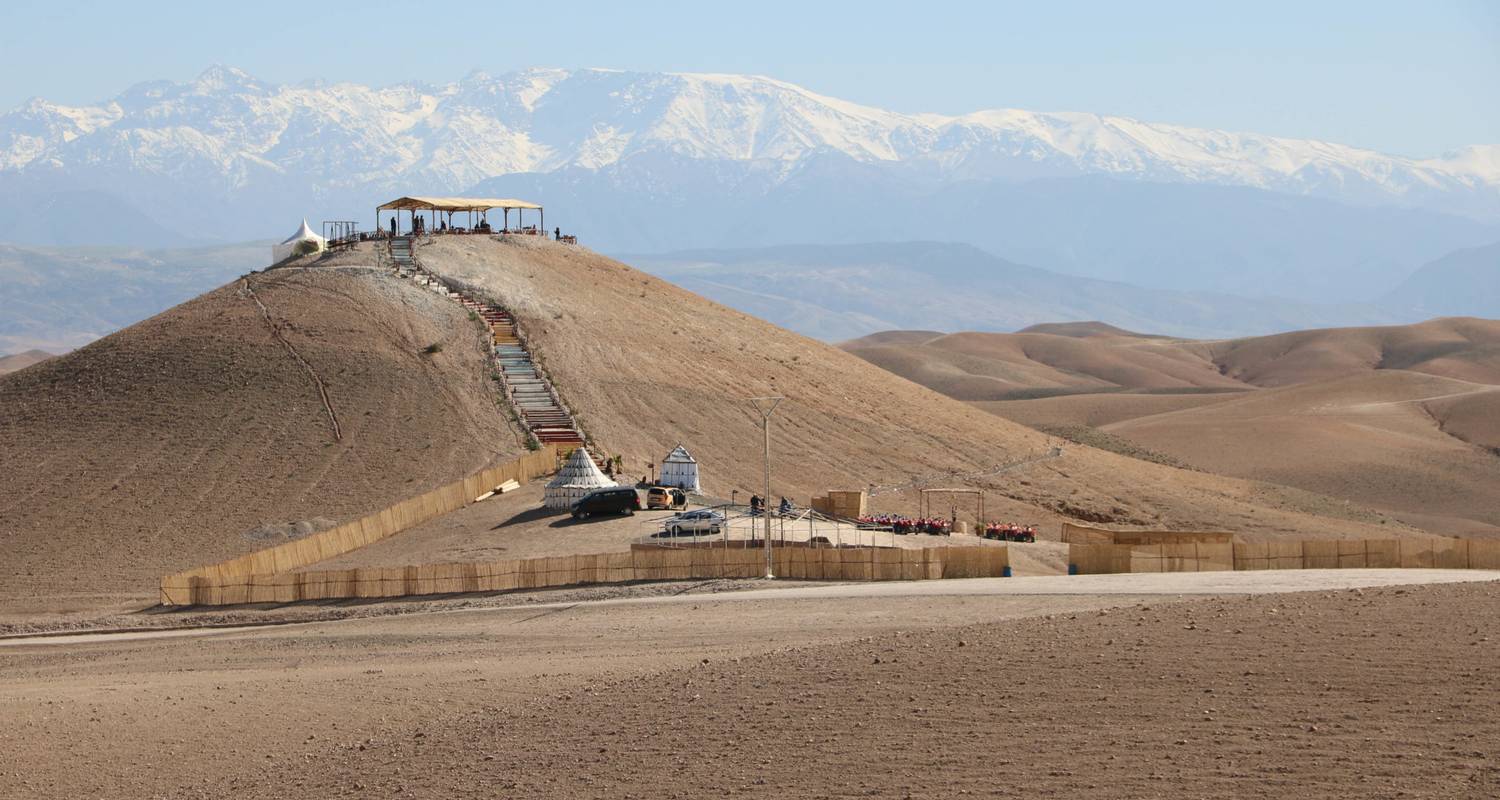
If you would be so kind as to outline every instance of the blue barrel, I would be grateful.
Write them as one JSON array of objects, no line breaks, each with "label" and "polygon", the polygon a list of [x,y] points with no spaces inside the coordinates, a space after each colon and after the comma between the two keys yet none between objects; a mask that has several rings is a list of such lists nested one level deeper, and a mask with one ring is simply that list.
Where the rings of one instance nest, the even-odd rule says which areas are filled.
[{"label": "blue barrel", "polygon": [[1069,563],[1067,575],[1078,575],[1078,569],[1077,564]]},{"label": "blue barrel", "polygon": [[1002,577],[1008,578],[1012,576],[1012,568],[1008,565],[1003,567],[1002,573]]}]

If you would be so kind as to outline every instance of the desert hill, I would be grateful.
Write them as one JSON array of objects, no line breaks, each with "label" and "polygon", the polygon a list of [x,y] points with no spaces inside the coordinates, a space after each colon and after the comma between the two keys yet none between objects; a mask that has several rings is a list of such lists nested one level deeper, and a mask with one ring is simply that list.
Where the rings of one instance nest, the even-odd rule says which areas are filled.
[{"label": "desert hill", "polygon": [[1494,442],[1495,419],[1500,416],[1500,387],[1387,368],[1354,376],[1260,391],[1199,407],[1161,413],[1104,425],[1104,430],[1215,473],[1290,485],[1391,511],[1412,524],[1453,533],[1500,532],[1500,460],[1493,451],[1468,443],[1473,439]]},{"label": "desert hill", "polygon": [[[523,447],[487,380],[485,343],[479,328],[455,304],[370,268],[277,269],[235,282],[67,354],[0,380],[0,588],[0,598],[11,608],[30,597],[94,593],[147,594],[159,575],[266,546],[287,533],[360,515],[468,474]],[[337,439],[313,377],[275,336],[256,302],[257,297],[286,341],[323,381],[342,434]]]},{"label": "desert hill", "polygon": [[[100,604],[100,594],[137,602],[162,573],[250,551],[279,536],[367,512],[464,475],[522,446],[495,397],[480,329],[457,305],[367,265],[377,259],[367,250],[251,275],[62,357],[0,379],[0,481],[13,490],[0,499],[7,607],[76,592],[79,605]],[[748,397],[784,395],[774,419],[774,493],[802,502],[826,489],[872,487],[876,509],[915,511],[917,486],[982,486],[990,489],[989,516],[1045,526],[1068,518],[1118,524],[1238,530],[1252,537],[1416,534],[1373,510],[1297,489],[1179,469],[1077,445],[1051,456],[1057,440],[891,374],[853,355],[722,306],[591,251],[543,240],[440,237],[416,251],[422,265],[511,310],[577,418],[601,451],[621,455],[632,474],[682,442],[700,459],[708,492],[747,495],[761,483],[761,432]],[[1139,357],[1158,372],[1194,369],[1191,360],[1169,351]],[[342,435],[337,438],[314,377],[324,383]],[[1075,345],[1092,340],[1032,335]]]},{"label": "desert hill", "polygon": [[919,331],[885,331],[841,344],[844,349],[893,372],[960,399],[994,401],[1077,392],[1242,390],[1291,385],[1388,369],[1408,370],[1480,383],[1500,383],[1500,321],[1461,317],[1436,319],[1412,325],[1320,329],[1220,341],[1173,339],[1129,332],[1101,323],[1069,323],[1037,326],[1015,333],[934,333]]},{"label": "desert hill", "polygon": [[699,458],[707,491],[724,495],[737,488],[744,497],[760,485],[761,432],[748,398],[773,394],[786,397],[774,416],[773,491],[804,503],[814,492],[875,485],[877,508],[915,510],[915,486],[981,485],[991,488],[990,515],[1048,523],[1067,518],[1138,524],[1227,527],[1265,536],[1296,532],[1332,535],[1390,531],[1373,514],[1309,494],[1169,468],[1083,447],[1068,447],[1060,458],[1039,461],[1012,473],[994,474],[997,468],[1045,454],[1054,440],[902,379],[836,348],[768,324],[580,247],[537,240],[440,237],[416,252],[422,265],[511,310],[594,441],[637,473],[681,441]]},{"label": "desert hill", "polygon": [[1323,329],[1224,341],[1169,340],[1138,335],[1099,323],[1070,323],[1011,334],[887,332],[843,345],[852,354],[1000,416],[1069,438],[1215,473],[1276,483],[1387,510],[1412,524],[1447,533],[1500,531],[1500,415],[1500,321],[1446,317],[1408,326]]},{"label": "desert hill", "polygon": [[993,401],[1040,395],[1129,390],[1236,390],[1251,388],[1242,382],[1224,375],[1198,351],[1180,346],[1177,341],[1107,330],[1090,326],[1051,327],[1041,332],[926,334],[907,332],[882,333],[844,343],[843,349],[885,369],[960,400]]},{"label": "desert hill", "polygon": [[1119,337],[1137,339],[1164,339],[1169,337],[1132,332],[1100,321],[1080,321],[1082,322],[1039,323],[1021,329],[1016,333],[1048,334],[1081,338],[1108,337]]},{"label": "desert hill", "polygon": [[1195,345],[1181,345],[1185,349],[1199,352],[1229,377],[1258,387],[1282,386],[1364,373],[1373,370],[1393,369],[1413,371],[1474,382],[1500,384],[1500,320],[1456,317],[1435,319],[1412,325],[1321,329]]},{"label": "desert hill", "polygon": [[17,371],[41,362],[53,357],[52,353],[38,349],[32,349],[19,353],[8,355],[0,356],[0,375]]}]

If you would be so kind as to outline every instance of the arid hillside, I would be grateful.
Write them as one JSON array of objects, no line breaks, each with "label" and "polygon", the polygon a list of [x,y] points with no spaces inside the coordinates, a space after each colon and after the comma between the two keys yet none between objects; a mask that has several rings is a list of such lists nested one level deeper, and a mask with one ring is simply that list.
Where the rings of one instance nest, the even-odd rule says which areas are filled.
[{"label": "arid hillside", "polygon": [[[791,333],[581,248],[537,240],[442,237],[416,251],[422,265],[516,313],[542,363],[599,447],[624,457],[628,472],[641,473],[680,441],[701,463],[706,491],[722,495],[758,490],[761,470],[761,430],[748,398],[772,394],[786,397],[773,418],[774,493],[802,502],[825,489],[874,487],[876,508],[916,510],[915,487],[982,486],[990,488],[989,515],[1046,524],[1069,518],[1128,524],[1227,527],[1263,537],[1286,534],[1350,535],[1386,533],[1400,526],[1381,525],[1379,515],[1316,495],[1166,467],[1084,447],[1067,447],[1060,458],[1044,458],[1056,440],[904,380],[826,344]],[[1006,473],[1001,469],[1029,459],[1039,459]]]},{"label": "arid hillside", "polygon": [[100,594],[149,595],[159,575],[264,547],[281,537],[372,511],[467,474],[523,448],[489,380],[483,333],[457,305],[371,268],[319,266],[251,275],[61,357],[0,379],[0,586],[0,611],[77,595],[77,603],[98,603]]},{"label": "arid hillside", "polygon": [[[1401,370],[1382,370],[1362,375],[1265,390],[1199,407],[1155,414],[1103,426],[1103,430],[1208,471],[1294,486],[1388,510],[1412,524],[1449,533],[1500,533],[1500,457],[1455,435],[1461,429],[1478,438],[1493,436],[1496,415],[1500,415],[1500,388]],[[1445,426],[1430,405],[1444,402]]]},{"label": "arid hillside", "polygon": [[0,375],[17,371],[41,362],[53,357],[51,353],[37,349],[33,349],[16,354],[0,356]]},{"label": "arid hillside", "polygon": [[1016,334],[887,332],[844,344],[849,352],[984,410],[1049,433],[1144,458],[1220,474],[1272,482],[1387,510],[1408,523],[1441,533],[1500,533],[1500,342],[1500,321],[1450,317],[1408,326],[1312,330],[1246,339],[1204,342],[1144,336],[1097,323],[1044,324]]},{"label": "arid hillside", "polygon": [[927,334],[920,332],[895,332],[878,334],[842,344],[843,349],[889,371],[960,400],[994,401],[1070,393],[1131,390],[1186,391],[1241,391],[1250,387],[1225,375],[1195,351],[1179,347],[1175,340],[1069,329],[1059,333],[985,333]]},{"label": "arid hillside", "polygon": [[936,333],[920,331],[888,331],[844,343],[841,347],[877,365],[961,400],[1003,401],[1058,394],[1107,391],[1187,392],[1210,390],[1243,390],[1299,384],[1386,369],[1407,370],[1480,383],[1500,383],[1500,321],[1469,318],[1444,318],[1407,326],[1320,329],[1241,339],[1214,341],[1182,340],[1129,332],[1101,323],[1068,323],[1037,325],[1017,333]]}]

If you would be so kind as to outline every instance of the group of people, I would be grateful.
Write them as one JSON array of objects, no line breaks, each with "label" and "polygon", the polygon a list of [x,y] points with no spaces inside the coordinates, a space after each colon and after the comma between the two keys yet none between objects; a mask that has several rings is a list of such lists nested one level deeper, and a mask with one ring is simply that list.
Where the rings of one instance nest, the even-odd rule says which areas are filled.
[{"label": "group of people", "polygon": [[[911,534],[950,535],[954,524],[952,520],[936,518],[911,518],[898,515],[872,515],[859,517],[858,521],[861,526],[877,528],[889,528],[893,533],[902,535]],[[982,534],[986,538],[1006,541],[1027,542],[1034,542],[1036,538],[1035,528],[1031,526],[1022,526],[1010,523],[1000,523],[993,522],[985,524]]]},{"label": "group of people", "polygon": [[984,538],[1008,541],[1025,542],[1034,542],[1036,538],[1036,533],[1033,526],[1021,526],[1009,523],[991,523],[985,525],[983,534]]},{"label": "group of people", "polygon": [[952,520],[933,518],[911,518],[895,515],[873,515],[858,518],[859,524],[881,528],[889,527],[893,533],[903,535],[911,534],[950,535],[952,527]]},{"label": "group of people", "polygon": [[[766,510],[766,500],[757,494],[752,494],[750,501],[750,513],[757,516]],[[795,506],[784,496],[782,496],[776,511],[780,516],[792,516],[795,512]]]},{"label": "group of people", "polygon": [[[423,235],[427,230],[427,221],[423,215],[414,215],[411,221],[411,234],[416,235]],[[479,234],[486,234],[495,232],[486,217],[481,217],[474,225],[471,232]],[[465,232],[463,228],[451,228],[446,220],[440,218],[436,233]],[[394,215],[389,218],[389,236],[394,237],[399,235],[398,217]],[[523,231],[534,234],[538,232],[535,226],[531,226]],[[559,227],[555,232],[559,241],[563,238]]]},{"label": "group of people", "polygon": [[[387,235],[384,231],[379,231],[374,234],[358,234],[362,238],[372,237],[377,238],[384,235],[394,238],[400,235],[398,216],[393,214],[389,219]],[[413,215],[411,219],[411,234],[419,236],[428,232],[428,224],[425,215]],[[483,214],[474,224],[472,232],[478,234],[487,234],[495,232]],[[546,236],[546,231],[534,225],[504,231],[508,233],[516,233]],[[463,233],[466,229],[450,227],[447,221],[438,217],[437,233]],[[552,233],[556,242],[577,243],[576,235],[563,235],[559,226],[555,227]]]}]

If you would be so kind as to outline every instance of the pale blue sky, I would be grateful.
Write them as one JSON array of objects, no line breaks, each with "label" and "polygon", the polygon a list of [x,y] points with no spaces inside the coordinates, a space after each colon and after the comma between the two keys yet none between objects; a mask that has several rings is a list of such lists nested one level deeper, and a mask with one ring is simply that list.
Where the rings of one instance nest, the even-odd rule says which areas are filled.
[{"label": "pale blue sky", "polygon": [[1092,111],[1164,122],[1333,140],[1408,155],[1433,155],[1464,144],[1500,142],[1500,0],[1396,2],[969,2],[702,2],[374,2],[111,3],[8,0],[0,40],[0,107],[10,109],[32,96],[73,103],[105,99],[137,81],[161,78],[188,80],[213,62],[238,66],[270,82],[293,82],[314,78],[383,84],[411,80],[449,82],[476,68],[496,73],[527,66],[599,66],[645,70],[744,72],[770,75],[834,96],[902,111],[962,112],[995,107]]}]

